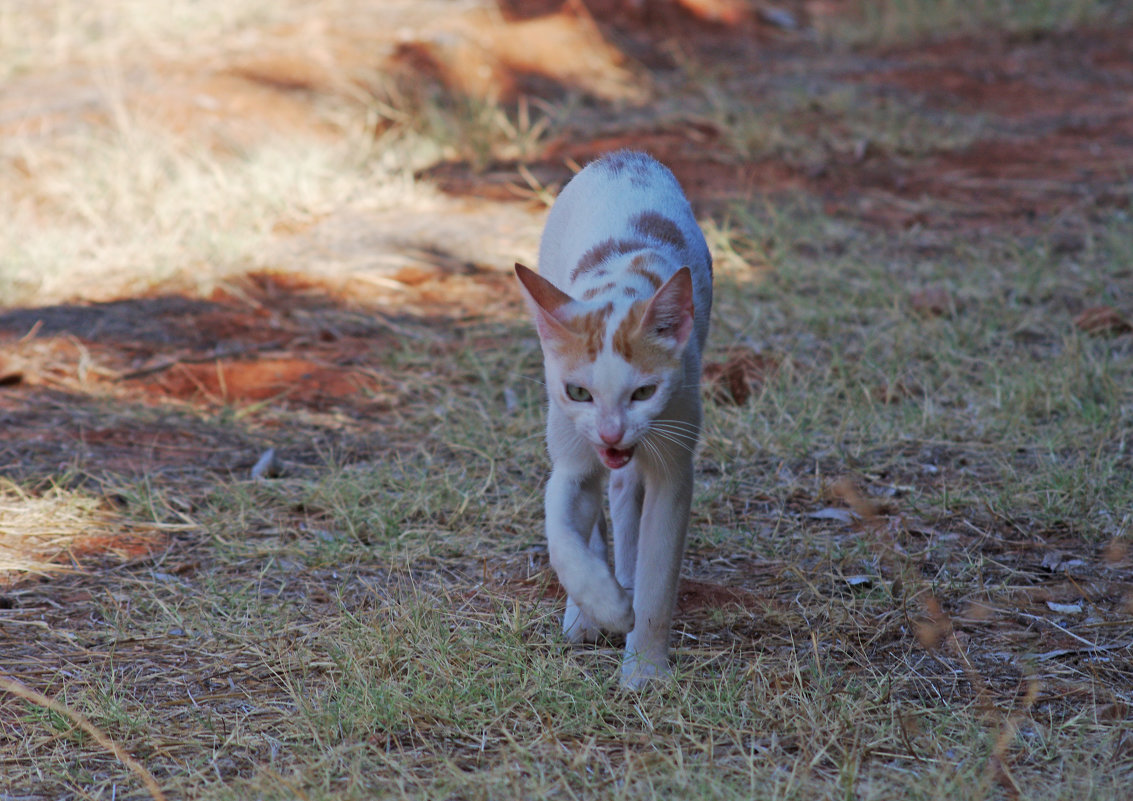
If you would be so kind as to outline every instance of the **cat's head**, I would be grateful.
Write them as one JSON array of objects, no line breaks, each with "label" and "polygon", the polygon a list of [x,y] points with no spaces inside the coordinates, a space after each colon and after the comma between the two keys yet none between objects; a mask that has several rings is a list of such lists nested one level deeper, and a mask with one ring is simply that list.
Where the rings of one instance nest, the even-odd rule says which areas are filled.
[{"label": "cat's head", "polygon": [[649,298],[621,304],[597,296],[592,302],[579,302],[525,266],[516,263],[516,273],[534,318],[543,349],[549,399],[565,413],[579,434],[593,446],[604,463],[613,470],[623,466],[633,457],[634,447],[646,436],[685,380],[682,359],[693,330],[694,310],[691,271],[682,267]]}]

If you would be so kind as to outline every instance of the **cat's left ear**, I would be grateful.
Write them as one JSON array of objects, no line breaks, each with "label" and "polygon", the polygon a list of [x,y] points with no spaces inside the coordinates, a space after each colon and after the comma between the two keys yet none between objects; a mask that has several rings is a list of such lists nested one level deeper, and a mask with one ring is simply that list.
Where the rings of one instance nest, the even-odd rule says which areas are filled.
[{"label": "cat's left ear", "polygon": [[686,266],[677,271],[670,279],[657,290],[650,302],[641,323],[642,329],[658,337],[672,341],[676,349],[683,348],[692,333],[694,318],[694,306],[691,270]]}]

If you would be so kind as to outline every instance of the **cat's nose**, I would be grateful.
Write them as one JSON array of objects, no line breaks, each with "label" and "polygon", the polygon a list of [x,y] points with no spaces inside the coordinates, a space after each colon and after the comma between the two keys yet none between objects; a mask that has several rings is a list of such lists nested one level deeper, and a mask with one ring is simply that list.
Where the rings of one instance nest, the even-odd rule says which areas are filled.
[{"label": "cat's nose", "polygon": [[620,428],[600,428],[599,435],[602,441],[607,445],[612,446],[620,442],[624,435],[624,429]]}]

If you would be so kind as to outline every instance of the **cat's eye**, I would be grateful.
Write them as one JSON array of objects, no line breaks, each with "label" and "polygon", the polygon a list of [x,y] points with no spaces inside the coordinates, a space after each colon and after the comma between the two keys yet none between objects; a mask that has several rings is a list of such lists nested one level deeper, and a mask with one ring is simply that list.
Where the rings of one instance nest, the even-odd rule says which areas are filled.
[{"label": "cat's eye", "polygon": [[572,401],[579,402],[590,402],[592,399],[591,393],[585,388],[577,385],[569,384],[565,384],[565,390],[567,395]]},{"label": "cat's eye", "polygon": [[631,400],[636,401],[643,401],[648,399],[654,395],[657,388],[655,384],[639,386],[631,395]]}]

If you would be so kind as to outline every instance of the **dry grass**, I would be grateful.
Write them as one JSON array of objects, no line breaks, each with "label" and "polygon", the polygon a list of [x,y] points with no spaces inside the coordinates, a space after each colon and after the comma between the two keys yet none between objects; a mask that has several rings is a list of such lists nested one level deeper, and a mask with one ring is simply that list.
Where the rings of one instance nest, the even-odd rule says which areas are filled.
[{"label": "dry grass", "polygon": [[445,109],[448,98],[405,101],[406,108],[391,107],[381,70],[399,36],[419,29],[430,4],[388,3],[379,11],[357,3],[328,4],[301,14],[297,4],[195,3],[172,14],[156,14],[148,3],[59,4],[22,4],[0,11],[0,36],[8,39],[10,82],[1,117],[0,163],[9,177],[0,188],[6,213],[0,224],[0,296],[8,303],[72,299],[101,300],[150,292],[161,286],[203,295],[233,276],[273,266],[282,234],[295,233],[340,212],[425,211],[436,205],[434,191],[416,184],[413,173],[453,153],[453,141],[479,131],[472,146],[479,158],[491,157],[496,149],[527,148],[539,140],[540,114],[508,115],[501,107],[485,103],[465,106],[459,116]]},{"label": "dry grass", "polygon": [[[1133,778],[1133,599],[1130,529],[1133,339],[1118,325],[1082,328],[1082,310],[1111,305],[1115,321],[1127,318],[1133,227],[1109,183],[1081,185],[1091,199],[1028,227],[982,221],[977,236],[946,203],[917,198],[927,223],[886,228],[808,193],[815,175],[881,156],[898,165],[959,152],[1013,127],[991,114],[941,113],[926,98],[839,83],[846,66],[829,50],[801,84],[794,66],[754,77],[685,53],[650,77],[664,98],[634,110],[567,90],[553,103],[452,102],[437,84],[407,94],[340,55],[338,79],[273,89],[308,111],[303,125],[220,145],[210,132],[147,111],[121,60],[137,41],[161,64],[221,52],[219,72],[245,62],[252,41],[321,36],[301,5],[192,4],[201,35],[185,34],[181,19],[144,17],[147,4],[7,5],[0,13],[0,44],[26,41],[0,71],[20,82],[93,63],[115,66],[91,117],[5,139],[0,156],[19,178],[4,185],[0,330],[0,543],[24,577],[0,592],[0,799],[82,798],[321,799],[408,798],[1123,799]],[[537,341],[504,274],[512,258],[531,256],[534,219],[574,142],[648,139],[691,121],[717,136],[694,189],[716,259],[718,296],[708,357],[724,379],[706,389],[706,424],[674,643],[676,682],[636,695],[617,691],[618,642],[572,649],[557,634],[562,602],[541,537],[543,395]],[[349,389],[225,383],[267,362],[365,378]],[[443,197],[426,176],[446,159],[445,181],[467,169],[474,190],[506,184],[511,202]],[[727,183],[736,170],[769,167],[804,176],[777,193]],[[342,0],[331,9],[364,33],[368,8]],[[278,470],[254,480],[250,470],[268,446],[279,452]],[[679,161],[706,149],[695,137],[672,149]],[[64,300],[124,297],[106,306]]]},{"label": "dry grass", "polygon": [[29,573],[43,576],[83,568],[91,555],[109,549],[120,559],[131,560],[147,557],[164,543],[163,526],[125,518],[113,508],[101,490],[97,493],[53,487],[30,492],[10,480],[0,485],[0,580],[11,582]]}]

